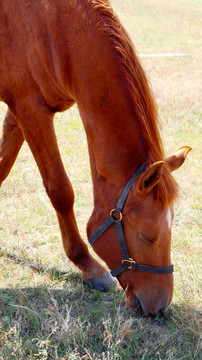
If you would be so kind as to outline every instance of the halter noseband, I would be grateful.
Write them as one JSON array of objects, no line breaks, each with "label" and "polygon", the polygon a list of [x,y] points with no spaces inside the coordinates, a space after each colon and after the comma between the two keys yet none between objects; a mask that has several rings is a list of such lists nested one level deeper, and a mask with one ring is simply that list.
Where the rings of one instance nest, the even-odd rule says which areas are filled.
[{"label": "halter noseband", "polygon": [[[143,165],[139,167],[129,180],[125,186],[118,200],[115,208],[111,210],[110,215],[98,228],[89,238],[89,242],[92,246],[98,238],[113,224],[115,224],[116,231],[120,246],[122,255],[122,261],[121,265],[111,271],[111,275],[115,277],[119,276],[123,272],[126,270],[131,269],[146,272],[160,274],[169,274],[173,273],[174,269],[173,270],[173,265],[169,266],[161,266],[161,267],[138,264],[129,256],[128,250],[124,235],[122,224],[122,210],[124,206],[127,199],[129,193],[132,187],[133,183],[137,176],[144,172],[147,166]],[[113,215],[114,211],[115,212],[119,213],[119,219],[116,219]]]}]

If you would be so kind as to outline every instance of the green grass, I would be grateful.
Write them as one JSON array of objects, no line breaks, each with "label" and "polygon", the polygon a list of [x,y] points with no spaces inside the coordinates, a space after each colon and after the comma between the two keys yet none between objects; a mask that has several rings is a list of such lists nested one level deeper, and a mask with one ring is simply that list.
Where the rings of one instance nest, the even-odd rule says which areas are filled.
[{"label": "green grass", "polygon": [[[51,359],[122,360],[185,360],[200,359],[200,314],[201,248],[200,241],[201,219],[201,166],[200,149],[201,121],[200,106],[201,88],[200,26],[201,2],[184,0],[173,1],[125,0],[113,0],[113,5],[129,32],[139,53],[191,53],[192,57],[168,58],[143,58],[142,61],[152,85],[159,108],[165,149],[168,154],[175,151],[179,146],[190,145],[193,149],[183,167],[176,171],[175,176],[180,185],[180,197],[175,207],[175,217],[173,226],[172,257],[175,268],[175,286],[173,304],[164,317],[153,319],[140,318],[125,306],[123,291],[119,288],[108,293],[101,293],[85,286],[80,279],[79,272],[72,264],[68,262],[63,250],[58,226],[55,214],[46,195],[36,166],[27,145],[25,143],[10,174],[3,184],[0,193],[0,360]],[[92,209],[92,187],[85,135],[76,106],[66,112],[56,116],[55,126],[64,164],[75,190],[75,211],[81,235],[86,239],[85,227]],[[0,117],[2,122],[7,106],[0,104]]]}]

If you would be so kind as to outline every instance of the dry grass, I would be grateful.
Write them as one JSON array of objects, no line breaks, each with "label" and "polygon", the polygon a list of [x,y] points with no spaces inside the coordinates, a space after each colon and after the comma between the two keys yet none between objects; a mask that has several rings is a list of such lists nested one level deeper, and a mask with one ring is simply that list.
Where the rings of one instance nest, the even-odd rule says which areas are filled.
[{"label": "dry grass", "polygon": [[[128,0],[113,0],[113,4],[131,35],[139,53],[183,52],[193,54],[186,58],[143,58],[142,61],[150,79],[159,106],[164,142],[167,153],[174,151],[179,147],[186,144],[194,147],[186,163],[175,175],[181,187],[180,198],[175,208],[175,218],[173,228],[172,256],[175,267],[175,288],[173,305],[164,317],[151,320],[138,317],[124,305],[124,293],[119,289],[105,294],[86,288],[81,281],[78,270],[67,262],[61,243],[59,230],[54,212],[44,191],[38,171],[28,148],[25,144],[9,177],[2,186],[0,195],[0,360],[60,359],[111,360],[119,359],[172,360],[186,359],[191,360],[200,358],[200,275],[201,263],[200,259],[201,247],[200,237],[201,221],[201,166],[200,149],[201,115],[200,111],[201,83],[201,62],[199,29],[201,16],[200,0],[191,2],[187,0],[170,1]],[[85,227],[92,208],[92,188],[85,136],[78,113],[77,108],[74,107],[67,112],[56,116],[56,130],[64,163],[76,193],[75,210],[82,237],[86,238]],[[2,120],[6,109],[1,103],[0,114]]]}]

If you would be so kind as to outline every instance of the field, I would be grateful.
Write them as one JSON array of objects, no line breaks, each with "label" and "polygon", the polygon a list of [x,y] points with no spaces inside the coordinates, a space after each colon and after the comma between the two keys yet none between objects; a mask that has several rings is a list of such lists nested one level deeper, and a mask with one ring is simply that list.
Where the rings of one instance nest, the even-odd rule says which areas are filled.
[{"label": "field", "polygon": [[[200,102],[202,77],[201,72],[201,41],[200,36],[202,12],[200,0],[152,0],[113,0],[112,4],[132,38],[139,54],[187,53],[191,56],[171,57],[142,57],[141,60],[150,80],[158,104],[166,153],[170,154],[182,145],[190,145],[193,149],[183,167],[176,171],[175,176],[180,185],[180,195],[175,207],[175,217],[173,225],[172,250],[172,260],[175,267],[175,286],[173,303],[165,316],[152,319],[143,318],[133,313],[125,304],[123,291],[119,288],[108,293],[101,293],[87,287],[82,283],[79,272],[66,258],[61,242],[59,229],[54,211],[45,193],[39,173],[28,147],[25,143],[9,176],[3,184],[0,191],[0,360],[51,360],[85,360],[187,360],[200,359],[200,310],[201,252],[200,234],[201,198],[201,166],[200,147],[201,123]],[[55,124],[59,144],[65,167],[75,189],[75,211],[80,231],[86,241],[85,227],[92,210],[92,187],[85,135],[76,105],[67,112],[56,115]],[[0,102],[0,122],[2,123],[7,106]]]}]

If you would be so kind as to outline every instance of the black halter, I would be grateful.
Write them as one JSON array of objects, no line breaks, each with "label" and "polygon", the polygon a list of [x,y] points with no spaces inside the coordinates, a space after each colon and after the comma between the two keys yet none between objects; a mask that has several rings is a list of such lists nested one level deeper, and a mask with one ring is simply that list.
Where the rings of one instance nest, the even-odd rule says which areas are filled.
[{"label": "black halter", "polygon": [[[115,208],[111,210],[110,215],[98,228],[89,238],[89,242],[92,246],[96,240],[113,224],[115,224],[117,235],[119,242],[121,250],[122,256],[122,261],[121,265],[111,271],[112,276],[116,277],[126,270],[131,269],[146,272],[160,274],[169,274],[173,273],[174,269],[173,270],[173,265],[169,266],[161,266],[161,267],[138,264],[129,256],[127,245],[124,236],[123,228],[121,223],[122,219],[122,210],[124,206],[127,199],[129,193],[132,187],[133,183],[137,176],[144,172],[147,166],[143,165],[139,167],[129,180],[123,190],[118,200]],[[119,219],[116,219],[113,215],[114,212],[119,213]]]}]

